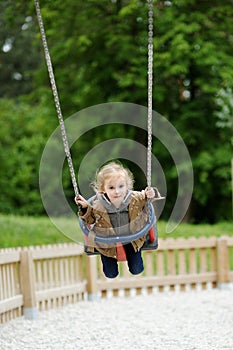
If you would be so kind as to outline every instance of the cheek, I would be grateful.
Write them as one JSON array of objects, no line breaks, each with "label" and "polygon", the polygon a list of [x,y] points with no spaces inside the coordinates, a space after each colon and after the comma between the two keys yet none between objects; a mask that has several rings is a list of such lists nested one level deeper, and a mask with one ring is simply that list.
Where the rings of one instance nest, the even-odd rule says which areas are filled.
[{"label": "cheek", "polygon": [[107,195],[108,195],[110,198],[113,192],[112,190],[106,190]]}]

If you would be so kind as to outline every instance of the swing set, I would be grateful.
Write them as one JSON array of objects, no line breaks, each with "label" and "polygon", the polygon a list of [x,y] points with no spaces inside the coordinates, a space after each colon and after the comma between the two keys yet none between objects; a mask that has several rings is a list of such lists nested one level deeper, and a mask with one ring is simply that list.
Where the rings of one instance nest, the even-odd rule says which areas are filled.
[{"label": "swing set", "polygon": [[[99,244],[116,245],[118,261],[124,261],[125,257],[123,245],[138,239],[146,235],[146,239],[142,249],[145,250],[153,250],[158,248],[158,235],[156,223],[156,218],[153,205],[152,205],[151,200],[147,199],[147,222],[140,231],[125,235],[103,236],[95,235],[95,242]],[[48,46],[42,17],[39,2],[39,0],[34,0],[35,2],[36,12],[40,30],[44,52],[45,59],[47,67],[55,104],[57,115],[59,122],[64,149],[68,165],[75,196],[75,197],[79,197],[79,192],[69,146],[64,122],[59,99],[52,63]],[[148,0],[148,109],[147,132],[148,136],[147,153],[147,186],[151,188],[151,165],[152,143],[152,96],[153,74],[153,0]],[[87,242],[90,231],[90,227],[79,217],[79,223],[84,235],[84,246],[86,254],[99,254],[96,250],[89,251],[87,247]],[[156,200],[164,199],[158,192],[157,195]],[[94,198],[93,196],[88,200],[91,205]]]}]

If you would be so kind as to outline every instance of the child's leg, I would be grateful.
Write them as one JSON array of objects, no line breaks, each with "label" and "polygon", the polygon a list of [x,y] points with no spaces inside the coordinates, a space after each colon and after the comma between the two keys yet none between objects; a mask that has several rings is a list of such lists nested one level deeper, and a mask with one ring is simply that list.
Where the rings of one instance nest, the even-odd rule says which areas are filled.
[{"label": "child's leg", "polygon": [[111,278],[115,278],[118,274],[118,266],[117,259],[109,257],[107,257],[101,254],[101,259],[103,266],[103,271],[106,277]]},{"label": "child's leg", "polygon": [[136,275],[140,273],[144,270],[143,262],[141,254],[141,250],[137,252],[135,252],[133,247],[131,243],[124,245],[124,247],[126,254],[129,270],[132,274]]}]

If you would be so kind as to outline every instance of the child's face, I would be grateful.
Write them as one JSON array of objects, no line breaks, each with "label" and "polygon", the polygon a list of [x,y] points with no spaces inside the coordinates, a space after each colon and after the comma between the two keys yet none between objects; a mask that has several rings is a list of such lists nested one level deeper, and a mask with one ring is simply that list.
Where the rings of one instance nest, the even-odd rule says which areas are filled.
[{"label": "child's face", "polygon": [[125,177],[122,175],[117,175],[105,180],[104,187],[104,191],[107,195],[111,203],[117,208],[119,208],[123,201],[126,195],[127,191],[127,185]]}]

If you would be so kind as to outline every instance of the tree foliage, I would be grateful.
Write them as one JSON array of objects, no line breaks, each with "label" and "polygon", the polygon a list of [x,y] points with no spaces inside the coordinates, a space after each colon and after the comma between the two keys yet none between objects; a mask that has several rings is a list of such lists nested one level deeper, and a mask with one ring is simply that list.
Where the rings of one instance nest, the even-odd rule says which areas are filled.
[{"label": "tree foliage", "polygon": [[[195,221],[215,221],[231,218],[231,180],[230,163],[232,156],[233,42],[231,31],[233,26],[233,0],[215,2],[191,0],[157,1],[154,4],[154,85],[153,108],[168,119],[180,133],[191,155],[194,170],[195,182],[192,202],[190,208],[189,219]],[[127,0],[89,0],[85,1],[75,0],[41,0],[40,3],[60,97],[63,114],[68,116],[87,107],[101,103],[118,101],[135,103],[147,106],[147,1]],[[4,212],[35,213],[43,213],[38,190],[38,168],[42,150],[50,133],[54,128],[57,122],[49,81],[41,46],[39,31],[33,2],[5,0],[1,2],[0,53],[0,92],[4,99],[0,100],[0,138],[1,148],[5,150],[1,153],[0,185],[2,201],[0,210]],[[75,167],[77,167],[88,147],[111,137],[123,137],[127,135],[146,143],[146,136],[133,128],[129,131],[126,127],[117,129],[111,126],[95,130],[94,134],[81,139],[78,150],[74,150]],[[163,167],[168,187],[166,216],[168,216],[176,195],[174,189],[177,185],[175,165],[171,163],[170,155],[155,141],[154,152]],[[72,193],[68,171],[65,170],[64,181],[67,193]]]},{"label": "tree foliage", "polygon": [[52,130],[49,126],[47,120],[49,112],[46,107],[39,106],[31,106],[26,102],[7,99],[0,99],[0,106],[1,113],[0,124],[0,137],[1,143],[0,166],[0,181],[1,195],[0,210],[1,212],[37,215],[41,214],[43,211],[38,185],[38,171],[40,162],[41,154],[48,137]]},{"label": "tree foliage", "polygon": [[34,46],[35,31],[37,30],[34,24],[33,19],[26,3],[20,4],[19,2],[11,0],[2,0],[0,4],[0,41],[1,45],[0,56],[0,97],[14,97],[29,93],[33,88],[33,73],[36,68],[38,68],[39,60],[39,46]]}]

